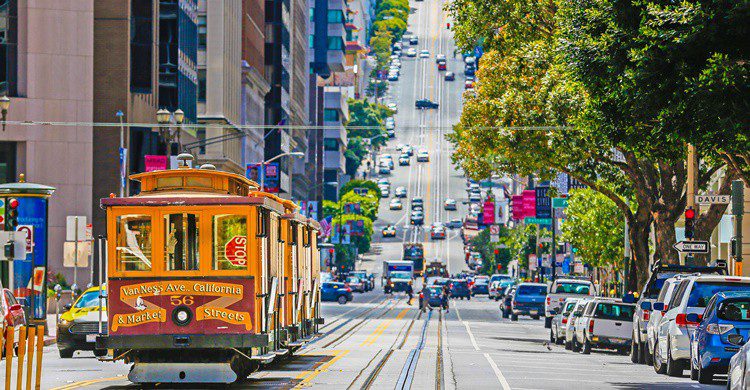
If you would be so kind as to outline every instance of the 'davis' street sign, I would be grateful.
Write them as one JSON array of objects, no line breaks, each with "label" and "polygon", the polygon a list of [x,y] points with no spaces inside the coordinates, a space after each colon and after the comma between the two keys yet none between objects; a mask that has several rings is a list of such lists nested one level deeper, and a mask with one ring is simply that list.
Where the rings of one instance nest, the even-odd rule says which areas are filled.
[{"label": "'davis' street sign", "polygon": [[709,253],[709,242],[705,241],[681,241],[673,245],[673,248],[682,253]]},{"label": "'davis' street sign", "polygon": [[695,195],[695,203],[700,204],[727,204],[731,203],[731,195]]}]

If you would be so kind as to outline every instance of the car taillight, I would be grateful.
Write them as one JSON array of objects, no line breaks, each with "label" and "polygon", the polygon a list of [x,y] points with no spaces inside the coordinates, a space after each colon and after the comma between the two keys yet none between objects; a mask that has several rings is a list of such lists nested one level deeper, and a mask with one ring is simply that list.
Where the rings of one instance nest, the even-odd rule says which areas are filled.
[{"label": "car taillight", "polygon": [[551,297],[548,296],[546,299],[546,302],[548,306],[551,302]]},{"label": "car taillight", "polygon": [[726,333],[735,328],[734,327],[734,326],[730,324],[709,324],[706,328],[707,333],[718,335]]},{"label": "car taillight", "polygon": [[593,333],[594,325],[594,320],[590,320],[589,323],[589,325],[588,329],[589,333]]},{"label": "car taillight", "polygon": [[[691,322],[687,321],[687,315],[685,314],[677,314],[676,318],[675,319],[675,323],[679,326],[697,325],[700,323],[698,322]],[[699,316],[700,319],[703,316]]]},{"label": "car taillight", "polygon": [[567,324],[568,319],[565,317],[563,317],[561,322],[563,323],[561,324]]},{"label": "car taillight", "polygon": [[650,315],[650,311],[646,310],[644,310],[642,315],[643,321],[649,321]]},{"label": "car taillight", "polygon": [[352,292],[351,288],[348,286],[346,286],[346,291],[348,292]]}]

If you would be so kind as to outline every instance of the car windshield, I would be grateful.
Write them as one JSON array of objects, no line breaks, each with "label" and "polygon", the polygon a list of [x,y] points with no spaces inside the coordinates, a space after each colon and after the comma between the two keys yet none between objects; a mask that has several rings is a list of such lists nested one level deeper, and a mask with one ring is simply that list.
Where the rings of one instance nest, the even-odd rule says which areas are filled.
[{"label": "car windshield", "polygon": [[397,272],[392,272],[390,273],[390,277],[396,279],[411,279],[411,274],[407,272],[403,272],[395,271]]},{"label": "car windshield", "polygon": [[736,299],[726,300],[721,303],[717,311],[717,315],[720,319],[730,321],[737,321],[750,322],[750,298],[743,298],[741,299]]},{"label": "car windshield", "polygon": [[594,316],[596,318],[623,321],[632,321],[635,309],[634,305],[630,305],[615,303],[598,303],[596,309]]},{"label": "car windshield", "polygon": [[430,287],[428,289],[432,295],[438,295],[442,294],[442,288],[440,287]]},{"label": "car windshield", "polygon": [[556,285],[555,293],[574,294],[581,294],[588,295],[590,291],[590,285],[585,283],[565,282],[561,282]]},{"label": "car windshield", "polygon": [[568,316],[576,306],[576,302],[568,302],[563,311],[563,315]]},{"label": "car windshield", "polygon": [[547,295],[547,287],[538,285],[522,285],[518,287],[517,292],[518,295]]},{"label": "car windshield", "polygon": [[676,275],[678,272],[663,272],[657,274],[657,277],[651,285],[647,286],[647,288],[643,295],[647,299],[656,299],[658,296],[666,280]]},{"label": "car windshield", "polygon": [[512,278],[508,275],[493,275],[490,280],[494,282],[495,281],[499,281],[508,280]]},{"label": "car windshield", "polygon": [[358,277],[350,276],[352,277],[347,277],[346,281],[349,283],[359,283],[359,279]]},{"label": "car windshield", "polygon": [[[99,291],[90,291],[83,294],[75,303],[74,308],[84,308],[99,307]],[[102,303],[103,307],[106,307],[107,303],[106,302],[106,296]],[[106,295],[106,289],[102,293]]]},{"label": "car windshield", "polygon": [[687,307],[705,307],[710,299],[718,292],[737,291],[741,291],[750,292],[750,283],[717,282],[695,282],[689,296]]}]

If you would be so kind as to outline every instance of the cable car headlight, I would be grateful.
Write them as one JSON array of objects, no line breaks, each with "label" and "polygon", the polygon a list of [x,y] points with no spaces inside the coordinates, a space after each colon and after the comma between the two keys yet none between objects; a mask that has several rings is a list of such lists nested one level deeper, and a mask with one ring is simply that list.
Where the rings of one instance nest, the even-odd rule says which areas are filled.
[{"label": "cable car headlight", "polygon": [[185,306],[179,306],[173,310],[172,319],[175,324],[179,326],[186,326],[191,322],[193,315],[189,308]]}]

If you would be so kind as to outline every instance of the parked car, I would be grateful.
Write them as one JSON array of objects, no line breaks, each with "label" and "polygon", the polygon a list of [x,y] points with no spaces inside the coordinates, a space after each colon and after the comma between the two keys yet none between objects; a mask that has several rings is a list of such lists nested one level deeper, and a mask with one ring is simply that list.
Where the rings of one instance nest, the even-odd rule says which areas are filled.
[{"label": "parked car", "polygon": [[444,202],[444,209],[447,210],[457,210],[457,204],[456,200],[451,198],[447,198]]},{"label": "parked car", "polygon": [[459,298],[463,300],[465,298],[469,300],[471,299],[471,294],[470,289],[468,283],[465,279],[454,279],[449,282],[450,294],[450,298]]},{"label": "parked car", "polygon": [[345,304],[353,299],[352,291],[350,287],[346,286],[344,283],[332,282],[327,283],[322,283],[320,292],[321,296],[321,301],[330,301],[337,302],[342,305]]},{"label": "parked car", "polygon": [[548,292],[548,285],[540,283],[529,283],[525,282],[518,285],[511,303],[511,321],[517,321],[519,315],[531,316],[534,319],[539,319],[544,310],[544,306],[545,298]]},{"label": "parked car", "polygon": [[550,343],[563,344],[565,339],[564,330],[568,320],[568,318],[574,309],[579,298],[567,298],[561,307],[560,312],[556,312],[553,318],[552,325],[550,329]]},{"label": "parked car", "polygon": [[501,295],[505,288],[500,286],[502,285],[500,281],[490,281],[489,287],[488,294],[489,299],[497,301],[501,298]]},{"label": "parked car", "polygon": [[583,279],[559,278],[552,283],[550,295],[547,295],[544,309],[545,319],[545,328],[550,328],[553,316],[552,311],[559,312],[562,304],[566,298],[586,296],[595,296],[595,287],[591,281]]},{"label": "parked car", "polygon": [[415,101],[415,107],[419,109],[437,109],[439,108],[439,104],[430,100],[431,99],[424,98]]},{"label": "parked car", "polygon": [[364,293],[365,291],[365,282],[360,278],[356,276],[351,276],[351,275],[346,277],[346,283],[352,290],[357,292]]},{"label": "parked car", "polygon": [[387,163],[380,163],[378,166],[378,173],[383,175],[387,175],[391,173],[391,170]]},{"label": "parked car", "polygon": [[629,350],[629,345],[631,341],[632,327],[632,319],[636,306],[632,303],[625,303],[618,299],[608,298],[594,298],[587,305],[581,318],[577,320],[574,343],[579,345],[583,354],[589,354],[593,348],[600,348],[615,349],[622,354],[626,354]]},{"label": "parked car", "polygon": [[685,277],[679,284],[668,305],[668,310],[661,319],[657,328],[653,359],[653,365],[656,373],[665,373],[670,376],[677,376],[682,374],[683,370],[689,367],[690,353],[690,338],[698,323],[694,321],[688,321],[687,315],[693,313],[702,314],[709,300],[718,292],[737,291],[750,291],[750,277],[740,277],[717,275],[698,275]]},{"label": "parked car", "polygon": [[633,322],[633,342],[631,345],[631,361],[634,363],[651,364],[650,358],[646,357],[649,352],[647,326],[650,316],[650,310],[646,310],[642,309],[642,302],[648,302],[653,303],[659,294],[666,280],[676,275],[681,274],[701,273],[702,274],[726,274],[726,266],[699,267],[676,265],[662,265],[659,261],[651,268],[651,275],[641,291],[639,300],[636,306],[636,311]]},{"label": "parked car", "polygon": [[[10,289],[0,289],[0,315],[4,320],[3,326],[0,330],[4,335],[8,326],[14,328],[14,345],[18,344],[20,328],[26,325],[26,320],[25,313],[22,307],[19,303]],[[1,349],[0,354],[4,354],[5,350],[5,343],[7,340],[3,339],[3,343],[0,347]]]},{"label": "parked car", "polygon": [[647,340],[646,344],[648,349],[649,354],[646,358],[646,364],[653,364],[652,359],[654,342],[656,338],[656,331],[659,323],[663,315],[666,311],[666,303],[670,300],[684,274],[679,274],[666,280],[663,285],[658,297],[653,304],[647,300],[640,303],[641,308],[649,313],[649,318],[646,326],[647,332]]},{"label": "parked car", "polygon": [[[96,338],[99,332],[99,285],[86,290],[71,304],[65,306],[66,312],[60,315],[56,335],[58,351],[61,358],[72,358],[75,351],[93,351],[96,356],[104,356],[107,350],[95,348]],[[107,317],[106,310],[107,306],[106,295],[107,290],[105,286],[101,286],[104,297],[102,304],[102,330],[107,329]]]},{"label": "parked car", "polygon": [[367,271],[352,271],[348,273],[351,276],[355,276],[359,278],[364,282],[365,291],[370,291],[375,288],[374,287],[374,278],[370,278],[370,276],[365,272]]},{"label": "parked car", "polygon": [[403,206],[403,205],[400,199],[398,198],[394,198],[390,200],[389,209],[392,210],[402,210]]},{"label": "parked car", "polygon": [[455,73],[451,71],[449,71],[445,73],[444,78],[445,81],[454,81],[455,79]]},{"label": "parked car", "polygon": [[412,45],[418,45],[419,41],[417,36],[411,36],[409,39],[409,44]]},{"label": "parked car", "polygon": [[382,188],[381,189],[381,196],[382,198],[386,198],[390,197],[390,193],[389,188],[384,187]]},{"label": "parked car", "polygon": [[387,76],[387,80],[390,81],[398,81],[399,79],[399,74],[396,72],[389,72]]},{"label": "parked car", "polygon": [[723,375],[728,372],[730,360],[748,340],[750,332],[750,287],[745,291],[719,292],[710,299],[702,316],[696,313],[688,314],[685,319],[689,322],[700,322],[695,331],[691,341],[691,358],[690,363],[691,379],[697,380],[701,383],[711,383],[715,374]]},{"label": "parked car", "polygon": [[727,377],[727,390],[745,390],[750,388],[750,342],[746,342],[730,360]]},{"label": "parked car", "polygon": [[405,187],[401,186],[400,186],[395,189],[395,196],[399,198],[405,198],[407,195],[407,191]]},{"label": "parked car", "polygon": [[500,309],[501,309],[503,319],[504,318],[509,318],[512,310],[512,303],[513,297],[517,288],[517,285],[513,285],[507,287],[504,293],[504,297],[501,303]]},{"label": "parked car", "polygon": [[471,193],[469,196],[469,202],[474,203],[480,203],[482,199],[480,194],[475,193]]},{"label": "parked car", "polygon": [[382,229],[382,236],[385,237],[395,237],[396,233],[396,227],[392,225],[388,225]]},{"label": "parked car", "polygon": [[578,346],[574,344],[576,325],[578,321],[583,314],[586,306],[590,299],[588,298],[579,298],[568,317],[568,320],[564,327],[564,345],[566,350],[578,351]]}]

